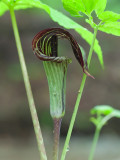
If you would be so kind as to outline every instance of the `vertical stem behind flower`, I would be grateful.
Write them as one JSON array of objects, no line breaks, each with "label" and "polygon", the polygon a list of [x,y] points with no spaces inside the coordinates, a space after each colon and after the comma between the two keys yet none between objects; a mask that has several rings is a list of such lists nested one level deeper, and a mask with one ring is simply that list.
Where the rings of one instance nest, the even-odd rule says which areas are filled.
[{"label": "vertical stem behind flower", "polygon": [[24,57],[22,48],[19,34],[17,25],[15,16],[13,7],[11,5],[10,10],[10,12],[12,23],[15,39],[18,52],[20,63],[22,71],[25,87],[28,99],[30,109],[33,123],[34,128],[35,132],[38,145],[38,147],[40,154],[41,160],[47,160],[47,158],[46,154],[43,140],[40,126],[36,110],[34,101],[32,92],[30,84],[27,70]]},{"label": "vertical stem behind flower", "polygon": [[[65,142],[62,153],[61,160],[65,160],[65,158],[68,146],[69,146],[69,142],[71,137],[72,132],[76,117],[78,111],[79,105],[82,95],[86,80],[86,76],[87,78],[86,74],[83,74],[83,76],[79,91],[78,90],[78,94],[76,102],[72,116],[69,127]],[[87,61],[88,63],[88,69],[89,67],[92,55],[93,49],[94,49],[94,45],[95,41],[98,28],[97,27],[94,29],[94,33],[91,48],[90,46],[90,50],[89,52]]]}]

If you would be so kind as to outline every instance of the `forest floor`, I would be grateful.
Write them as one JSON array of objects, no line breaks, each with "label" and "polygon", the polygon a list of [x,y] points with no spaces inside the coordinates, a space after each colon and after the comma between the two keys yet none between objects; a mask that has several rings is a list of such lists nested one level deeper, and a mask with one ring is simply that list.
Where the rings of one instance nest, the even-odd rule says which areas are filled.
[{"label": "forest floor", "polygon": [[[8,138],[0,138],[0,160],[39,160],[39,155],[36,142],[34,135],[31,135],[29,138],[19,139],[7,137]],[[103,135],[101,136],[96,149],[95,156],[94,160],[120,160],[120,138],[115,135]],[[73,136],[70,143],[69,152],[67,152],[66,160],[87,160],[88,158],[89,152],[90,150],[92,137],[86,137],[81,136],[79,137]],[[52,136],[48,136],[48,133],[46,134],[47,133],[43,134],[45,139],[45,145],[47,150],[48,158],[50,160],[52,159]],[[60,154],[64,143],[64,138],[61,138],[60,147]]]}]

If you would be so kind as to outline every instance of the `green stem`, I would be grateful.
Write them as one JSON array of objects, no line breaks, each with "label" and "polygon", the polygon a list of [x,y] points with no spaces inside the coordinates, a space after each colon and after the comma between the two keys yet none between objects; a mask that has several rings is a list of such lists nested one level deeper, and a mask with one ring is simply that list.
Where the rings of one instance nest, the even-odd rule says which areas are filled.
[{"label": "green stem", "polygon": [[98,141],[99,136],[101,128],[105,125],[107,121],[113,117],[114,117],[114,113],[112,113],[104,117],[101,121],[96,127],[96,128],[93,140],[92,146],[88,160],[93,160],[94,153],[95,151],[96,145]]},{"label": "green stem", "polygon": [[26,66],[24,57],[22,48],[19,34],[17,25],[15,15],[14,10],[12,6],[10,6],[10,12],[12,24],[15,38],[19,58],[22,71],[25,87],[27,95],[29,106],[31,113],[33,124],[36,136],[37,141],[40,154],[41,160],[47,160],[47,158],[46,154],[43,140],[41,131],[39,122],[36,110],[34,101],[32,92],[30,84],[28,75]]},{"label": "green stem", "polygon": [[91,60],[94,47],[96,37],[98,29],[99,26],[96,26],[95,30],[94,28],[94,33],[92,42],[88,56],[87,62],[88,64],[88,68],[89,68]]},{"label": "green stem", "polygon": [[54,123],[54,140],[53,153],[53,160],[58,160],[59,146],[59,145],[60,131],[62,118],[55,118],[53,119]]},{"label": "green stem", "polygon": [[95,132],[93,140],[92,146],[88,160],[93,160],[93,158],[95,150],[98,140],[100,132],[100,128],[98,126],[95,131]]},{"label": "green stem", "polygon": [[116,116],[114,114],[114,112],[104,117],[101,121],[101,123],[99,123],[98,127],[101,128],[108,122],[106,121],[109,121],[112,117]]},{"label": "green stem", "polygon": [[[83,74],[83,76],[80,88],[78,92],[78,94],[76,102],[72,116],[68,131],[67,135],[63,149],[62,153],[61,160],[65,160],[65,158],[68,146],[69,146],[69,142],[71,137],[72,132],[76,117],[78,111],[79,105],[82,95],[85,84],[86,78],[87,77],[86,74]],[[94,33],[92,42],[91,47],[89,53],[87,63],[88,61],[88,69],[89,67],[92,55],[93,49],[94,49],[94,45],[96,37],[98,27],[97,29],[97,26],[94,30]]]}]

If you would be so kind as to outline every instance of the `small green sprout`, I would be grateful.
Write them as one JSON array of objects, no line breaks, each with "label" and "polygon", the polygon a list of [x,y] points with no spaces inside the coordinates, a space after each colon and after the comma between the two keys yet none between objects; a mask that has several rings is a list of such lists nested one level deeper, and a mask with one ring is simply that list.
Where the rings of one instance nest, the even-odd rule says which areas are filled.
[{"label": "small green sprout", "polygon": [[115,109],[112,107],[108,105],[99,105],[95,106],[94,108],[92,108],[90,112],[92,116],[95,115],[97,116],[95,117],[91,117],[91,119],[90,119],[92,123],[96,126],[96,128],[93,140],[91,151],[89,157],[89,159],[87,160],[93,160],[93,158],[97,142],[98,142],[99,135],[102,128],[110,119],[114,117],[119,118],[120,118],[120,110]]},{"label": "small green sprout", "polygon": [[108,105],[97,105],[99,106],[95,106],[92,110],[91,108],[91,113],[92,115],[96,115],[96,117],[91,117],[91,122],[93,122],[93,123],[97,128],[101,129],[107,122],[109,120],[114,117],[119,118],[120,118],[120,111],[116,109],[115,109],[112,107]]}]

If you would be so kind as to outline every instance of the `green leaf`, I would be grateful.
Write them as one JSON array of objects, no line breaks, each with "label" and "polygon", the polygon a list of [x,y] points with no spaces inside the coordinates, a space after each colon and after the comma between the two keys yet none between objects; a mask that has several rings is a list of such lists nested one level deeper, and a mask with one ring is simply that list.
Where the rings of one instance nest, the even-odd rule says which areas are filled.
[{"label": "green leaf", "polygon": [[[51,17],[53,21],[57,22],[57,23],[65,28],[69,29],[73,29],[77,31],[75,32],[78,32],[85,41],[88,42],[89,45],[91,45],[93,36],[93,34],[85,28],[80,25],[68,17],[62,13],[58,11],[51,8],[50,9],[50,17]],[[101,65],[103,66],[103,57],[101,48],[97,39],[95,41],[94,50],[97,54]],[[64,22],[63,20],[64,18]]]},{"label": "green leaf", "polygon": [[82,0],[62,0],[64,8],[69,12],[71,13],[69,14],[76,16],[76,15],[80,15],[79,12],[83,12],[84,14],[85,10],[85,7]]},{"label": "green leaf", "polygon": [[88,15],[89,16],[94,9],[95,9],[97,4],[99,0],[89,0],[89,3],[88,0],[62,0],[64,8],[69,12],[70,12],[71,15],[79,15],[79,12],[82,12]]},{"label": "green leaf", "polygon": [[[50,13],[49,10],[50,12],[49,6],[48,6],[45,4],[41,2],[39,1],[41,0],[15,0],[17,1],[9,0],[11,1],[7,0],[6,1],[6,3],[6,4],[5,3],[1,2],[0,3],[0,15],[2,15],[6,12],[5,11],[9,10],[9,8],[8,6],[11,6],[14,7],[15,10],[17,10],[31,8],[35,7],[43,9],[48,13]],[[7,3],[8,5],[7,7],[7,5],[6,5]]]},{"label": "green leaf", "polygon": [[15,11],[16,10],[23,9],[31,8],[35,7],[43,9],[47,12],[49,13],[49,6],[48,6],[40,1],[41,0],[20,0],[16,1],[16,2],[14,6]]},{"label": "green leaf", "polygon": [[107,33],[110,34],[118,36],[120,36],[120,22],[106,22],[106,23],[102,25],[98,28],[99,30]]},{"label": "green leaf", "polygon": [[86,12],[88,15],[92,13],[91,12],[95,9],[97,4],[99,0],[88,0],[90,1],[86,0],[82,0],[85,7]]},{"label": "green leaf", "polygon": [[95,107],[91,109],[90,113],[93,115],[96,115],[96,117],[91,117],[91,119],[90,119],[93,124],[96,125],[97,128],[101,129],[107,122],[109,120],[114,117],[119,118],[120,118],[120,110],[115,109],[112,107],[108,105],[99,105],[95,106]]},{"label": "green leaf", "polygon": [[95,118],[96,117],[91,117],[90,120],[96,127],[99,123],[99,119]]},{"label": "green leaf", "polygon": [[104,10],[105,10],[107,2],[107,0],[99,0],[96,6],[96,10],[95,10],[98,17]]},{"label": "green leaf", "polygon": [[1,16],[8,10],[9,10],[8,6],[4,3],[0,1],[0,16]]},{"label": "green leaf", "polygon": [[92,115],[96,115],[94,114],[98,115],[95,117],[91,117],[90,121],[94,123],[92,124],[96,125],[97,128],[101,129],[107,122],[108,121],[112,118],[114,117],[119,118],[120,118],[120,110],[115,109],[112,107],[108,105],[97,105],[99,106],[95,106],[95,107],[90,110],[92,111],[90,111]]},{"label": "green leaf", "polygon": [[112,113],[115,109],[112,107],[108,105],[99,105],[95,106],[92,110],[91,108],[91,112],[90,110],[91,114],[105,115],[108,115]]},{"label": "green leaf", "polygon": [[108,21],[112,22],[116,21],[120,19],[120,14],[115,13],[111,11],[106,11],[102,13],[101,13],[98,18],[104,22]]}]

